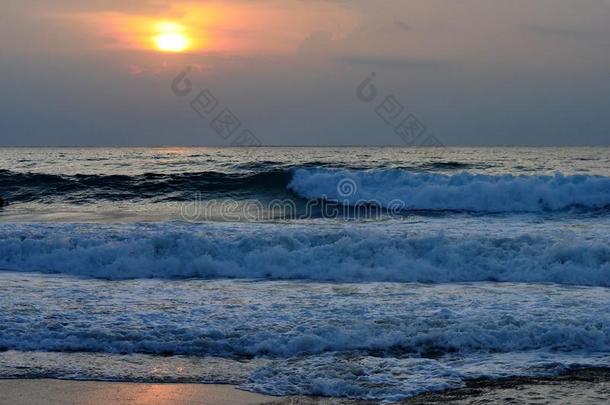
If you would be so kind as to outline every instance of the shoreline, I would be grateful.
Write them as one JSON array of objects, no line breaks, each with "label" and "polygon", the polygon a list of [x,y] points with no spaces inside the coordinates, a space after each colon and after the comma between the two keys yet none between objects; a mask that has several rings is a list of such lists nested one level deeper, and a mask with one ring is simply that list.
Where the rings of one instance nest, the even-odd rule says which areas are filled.
[{"label": "shoreline", "polygon": [[[433,404],[474,405],[483,403],[500,404],[508,403],[527,404],[533,404],[547,403],[571,405],[577,403],[602,403],[610,401],[610,368],[587,367],[569,370],[557,376],[533,377],[511,377],[493,380],[485,379],[468,380],[464,387],[442,391],[425,393],[400,401],[396,405],[429,405]],[[307,397],[293,397],[278,398],[264,405],[377,405],[380,401],[371,401],[333,398]]]},{"label": "shoreline", "polygon": [[124,382],[89,381],[50,379],[0,379],[0,404],[25,405],[73,404],[84,405],[138,405],[142,404],[165,405],[183,404],[230,405],[257,405],[267,403],[278,398],[237,389],[235,385],[211,384],[179,383],[146,383]]},{"label": "shoreline", "polygon": [[510,402],[515,403],[540,403],[540,401],[569,404],[578,403],[593,403],[610,400],[610,368],[589,367],[568,370],[556,376],[534,377],[511,377],[494,380],[480,379],[466,381],[466,387],[439,392],[422,394],[401,402],[405,405],[418,405],[439,403],[468,404],[476,402],[485,401],[500,403]]},{"label": "shoreline", "polygon": [[[374,401],[321,397],[291,396],[277,397],[240,390],[235,385],[188,383],[151,383],[92,381],[49,379],[0,379],[0,404],[29,405],[47,405],[57,403],[86,405],[183,404],[230,405],[364,405],[379,403]],[[404,405],[445,404],[472,404],[484,402],[501,403],[508,401],[519,403],[538,403],[542,400],[558,403],[591,403],[607,401],[610,397],[610,368],[583,368],[568,371],[558,376],[538,377],[513,377],[495,380],[480,379],[467,381],[466,387],[438,392],[421,394],[398,403]]]}]

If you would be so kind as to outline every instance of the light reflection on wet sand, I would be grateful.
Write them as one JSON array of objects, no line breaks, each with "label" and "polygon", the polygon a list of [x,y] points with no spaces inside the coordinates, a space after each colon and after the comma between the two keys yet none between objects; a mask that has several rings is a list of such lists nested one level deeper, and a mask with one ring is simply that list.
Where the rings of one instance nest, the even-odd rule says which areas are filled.
[{"label": "light reflection on wet sand", "polygon": [[238,390],[232,385],[178,384],[150,384],[83,381],[69,381],[45,379],[41,380],[27,380],[0,380],[0,404],[27,405],[69,404],[90,405],[113,405],[117,404],[144,405],[202,404],[209,405],[238,405],[259,404],[271,401],[276,398]]}]

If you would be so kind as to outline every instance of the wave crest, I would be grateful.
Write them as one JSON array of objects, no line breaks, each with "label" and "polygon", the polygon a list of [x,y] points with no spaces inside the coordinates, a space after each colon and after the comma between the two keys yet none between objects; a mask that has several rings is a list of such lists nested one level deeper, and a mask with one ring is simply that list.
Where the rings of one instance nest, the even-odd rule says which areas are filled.
[{"label": "wave crest", "polygon": [[608,236],[555,233],[547,235],[487,235],[483,233],[447,235],[430,232],[420,234],[389,226],[338,227],[332,226],[315,227],[266,224],[247,226],[218,224],[201,226],[166,223],[104,226],[92,227],[85,225],[69,224],[48,226],[38,225],[3,225],[0,229],[0,267],[8,270],[68,274],[110,279],[151,278],[215,278],[294,279],[325,281],[363,282],[380,281],[438,283],[489,281],[514,282],[551,282],[577,285],[610,286],[610,243]]},{"label": "wave crest", "polygon": [[[528,176],[472,174],[465,172],[452,175],[433,173],[416,173],[399,170],[378,170],[360,171],[317,169],[297,169],[288,187],[299,196],[310,199],[328,199],[342,201],[351,205],[366,204],[375,204],[388,208],[398,200],[406,210],[431,210],[489,212],[530,212],[557,211],[573,208],[596,209],[605,209],[610,207],[610,178],[601,176],[580,175]],[[348,181],[356,187],[347,195],[341,185]]]}]

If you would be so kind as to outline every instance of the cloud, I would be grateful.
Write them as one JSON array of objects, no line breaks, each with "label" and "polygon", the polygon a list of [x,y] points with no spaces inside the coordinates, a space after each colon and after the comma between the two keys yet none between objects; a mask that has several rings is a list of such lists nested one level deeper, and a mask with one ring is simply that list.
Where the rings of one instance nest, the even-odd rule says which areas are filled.
[{"label": "cloud", "polygon": [[145,69],[138,65],[132,64],[131,64],[127,66],[127,71],[130,76],[138,76],[142,75],[145,71]]},{"label": "cloud", "polygon": [[408,24],[402,21],[396,20],[393,24],[397,29],[401,31],[408,32],[412,30],[412,27]]},{"label": "cloud", "polygon": [[299,55],[324,54],[330,54],[333,43],[333,37],[332,33],[324,31],[318,31],[311,34],[301,42],[299,46],[297,51]]},{"label": "cloud", "polygon": [[385,21],[383,25],[375,31],[377,34],[388,35],[411,33],[413,29],[409,24],[403,21],[398,20],[394,20],[390,25]]},{"label": "cloud", "polygon": [[608,41],[610,38],[610,32],[606,32],[563,27],[534,24],[530,24],[525,27],[530,31],[541,36],[552,37],[560,39],[594,40],[604,40]]},{"label": "cloud", "polygon": [[404,69],[433,69],[446,68],[450,66],[450,63],[446,61],[430,59],[406,58],[379,57],[375,56],[352,55],[346,55],[339,57],[340,62],[350,65],[357,66],[365,66],[373,68]]},{"label": "cloud", "polygon": [[[39,0],[21,0],[9,6],[25,11],[27,13],[45,13],[49,11],[72,13],[97,12],[120,12],[128,14],[153,13],[165,13],[171,10],[174,1],[168,0],[132,0],[128,1],[122,0],[90,0],[77,2],[72,0],[58,0],[44,2]],[[1,4],[0,8],[6,8],[8,4]]]},{"label": "cloud", "polygon": [[[115,0],[105,5],[97,1],[82,7],[49,8],[46,13],[47,17],[59,30],[74,26],[93,37],[94,41],[80,41],[83,48],[90,49],[147,51],[156,50],[153,39],[159,32],[159,26],[166,21],[180,26],[182,34],[189,38],[191,44],[189,51],[193,53],[208,53],[212,52],[236,55],[268,54],[273,55],[290,55],[308,35],[314,32],[331,32],[333,39],[339,38],[352,31],[359,21],[360,15],[330,3],[303,2],[295,0],[270,0],[256,3],[240,0],[197,2],[186,0],[185,2],[137,1],[127,9],[118,9]],[[314,34],[312,41],[322,42],[321,47],[325,45],[324,40]],[[111,38],[115,41],[109,46],[106,38]]]}]

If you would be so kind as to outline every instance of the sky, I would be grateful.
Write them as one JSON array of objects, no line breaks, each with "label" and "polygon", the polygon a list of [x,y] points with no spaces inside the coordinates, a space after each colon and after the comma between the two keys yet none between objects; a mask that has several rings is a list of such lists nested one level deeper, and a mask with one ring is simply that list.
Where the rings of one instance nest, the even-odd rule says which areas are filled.
[{"label": "sky", "polygon": [[447,145],[508,145],[543,146],[610,145],[610,0],[281,0],[176,1],[152,0],[82,0],[4,0],[0,4],[0,140],[1,146],[139,146],[186,145],[219,146],[255,144],[270,145],[411,145],[433,143]]}]

